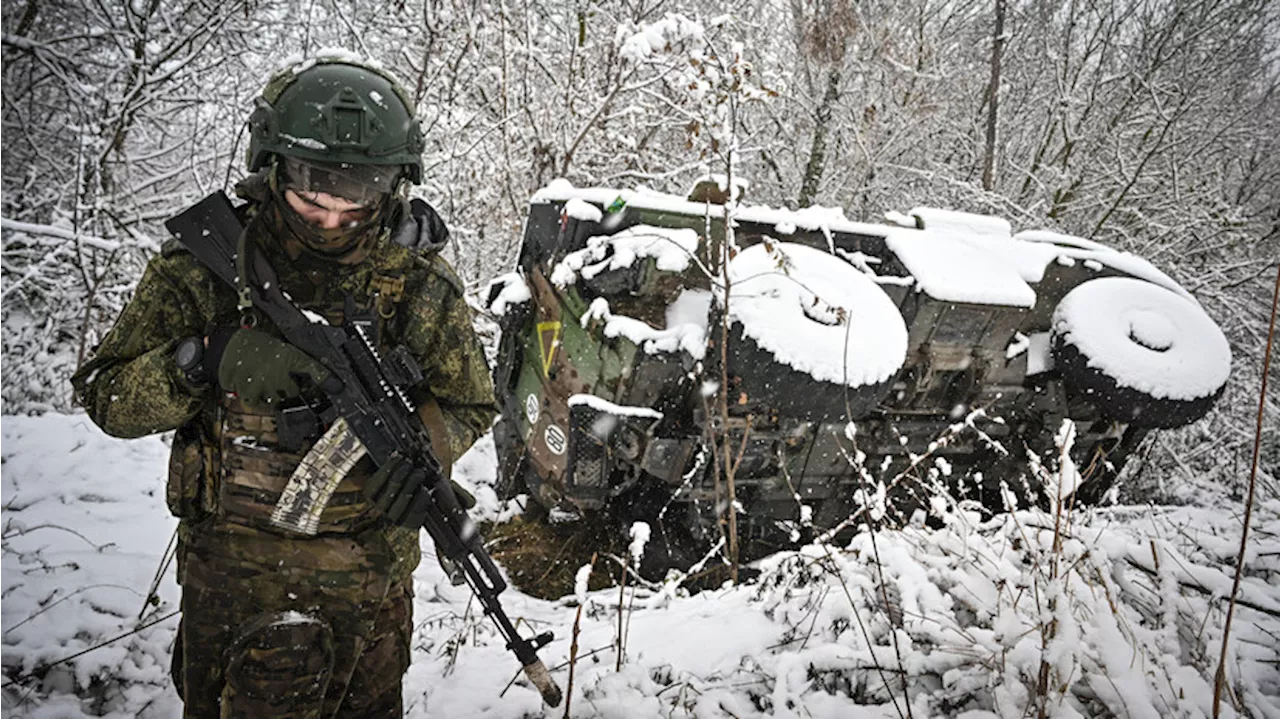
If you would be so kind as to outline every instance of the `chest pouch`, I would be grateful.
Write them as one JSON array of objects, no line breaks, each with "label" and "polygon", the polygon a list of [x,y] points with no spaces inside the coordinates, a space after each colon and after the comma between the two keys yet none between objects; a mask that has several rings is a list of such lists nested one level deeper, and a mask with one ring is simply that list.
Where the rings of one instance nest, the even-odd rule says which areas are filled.
[{"label": "chest pouch", "polygon": [[[223,520],[277,533],[286,533],[271,518],[292,476],[309,448],[290,451],[281,446],[276,412],[258,412],[232,397],[226,401],[221,442],[222,463],[217,506],[219,515]],[[374,523],[378,515],[364,499],[362,488],[372,470],[372,463],[366,459],[344,467],[344,475],[319,513],[313,530],[322,533],[355,533]]]},{"label": "chest pouch", "polygon": [[210,472],[216,461],[212,444],[203,437],[199,428],[193,421],[176,430],[172,443],[166,485],[166,503],[171,513],[176,517],[186,519],[198,519],[212,512],[214,495]]}]

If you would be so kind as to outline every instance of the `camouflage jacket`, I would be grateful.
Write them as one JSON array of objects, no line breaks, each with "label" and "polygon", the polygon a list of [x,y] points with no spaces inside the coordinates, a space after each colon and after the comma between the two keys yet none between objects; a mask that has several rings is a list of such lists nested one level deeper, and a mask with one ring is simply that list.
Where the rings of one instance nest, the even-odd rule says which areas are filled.
[{"label": "camouflage jacket", "polygon": [[[92,419],[110,435],[129,438],[176,429],[168,489],[169,507],[181,518],[184,535],[232,532],[238,536],[271,534],[263,515],[306,450],[290,455],[274,445],[274,414],[257,413],[214,387],[192,385],[177,367],[172,355],[179,340],[242,324],[233,292],[173,239],[149,263],[133,297],[89,361],[72,378],[78,397]],[[263,215],[250,225],[250,237],[276,268],[282,286],[299,306],[341,323],[348,295],[359,309],[377,318],[379,342],[384,348],[404,344],[423,367],[424,380],[409,393],[415,403],[436,406],[438,453],[445,464],[462,453],[487,429],[496,412],[488,369],[472,326],[461,283],[438,251],[441,244],[419,242],[430,234],[422,218],[410,214],[407,202],[398,208],[396,242],[387,230],[363,247],[357,257],[337,261],[316,257],[287,244],[284,226],[270,202],[252,202],[239,210],[245,218]],[[364,504],[358,488],[374,468],[366,457],[339,487],[320,531],[370,538],[391,545],[396,577],[405,580],[419,561],[418,532],[391,527]],[[279,332],[260,312],[258,328],[279,336]],[[270,536],[257,536],[252,546],[269,546]],[[415,218],[425,229],[416,233]]]}]

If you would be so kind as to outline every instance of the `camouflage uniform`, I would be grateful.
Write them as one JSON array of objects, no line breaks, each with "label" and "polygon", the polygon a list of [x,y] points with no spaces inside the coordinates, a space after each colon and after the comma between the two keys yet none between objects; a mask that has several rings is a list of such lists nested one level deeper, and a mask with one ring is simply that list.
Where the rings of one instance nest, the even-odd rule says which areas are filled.
[{"label": "camouflage uniform", "polygon": [[[150,262],[134,296],[89,363],[72,380],[92,420],[112,436],[135,437],[175,429],[167,493],[170,509],[181,519],[178,568],[183,615],[174,662],[174,681],[184,700],[186,716],[401,716],[401,678],[408,665],[413,571],[419,560],[418,531],[394,527],[367,504],[360,489],[374,468],[366,456],[342,482],[324,512],[316,537],[290,536],[269,523],[270,512],[304,451],[289,454],[275,444],[275,413],[253,409],[214,387],[194,386],[171,358],[178,340],[243,323],[232,291],[173,240]],[[276,267],[282,286],[297,304],[341,324],[347,295],[375,318],[382,347],[404,344],[423,366],[424,381],[411,391],[446,468],[486,430],[495,414],[490,378],[458,280],[435,246],[401,246],[384,230],[339,258],[316,257],[292,239],[279,206],[257,175],[237,190],[250,201],[240,212],[250,223],[250,237]],[[398,200],[395,227],[412,229],[408,204]],[[259,314],[257,328],[279,337],[278,330]]]}]

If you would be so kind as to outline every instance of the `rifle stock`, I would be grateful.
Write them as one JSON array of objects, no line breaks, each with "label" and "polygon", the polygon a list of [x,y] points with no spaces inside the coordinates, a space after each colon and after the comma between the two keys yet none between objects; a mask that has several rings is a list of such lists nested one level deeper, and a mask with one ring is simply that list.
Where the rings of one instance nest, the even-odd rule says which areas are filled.
[{"label": "rifle stock", "polygon": [[[287,341],[322,363],[332,374],[320,387],[330,405],[318,414],[330,425],[340,417],[378,467],[395,453],[408,458],[427,474],[429,498],[424,526],[438,550],[463,569],[465,579],[548,705],[558,706],[562,693],[537,655],[537,650],[553,639],[549,631],[530,639],[521,637],[502,607],[498,596],[507,586],[475,526],[459,502],[430,445],[429,437],[406,393],[409,388],[401,383],[415,374],[405,367],[407,352],[397,351],[384,361],[361,326],[336,327],[311,320],[281,289],[276,273],[266,258],[243,242],[246,257],[238,257],[244,231],[227,196],[219,190],[165,223],[170,232],[202,263],[236,291],[247,286],[253,304],[279,328]],[[237,259],[247,275],[243,283],[238,281]],[[327,438],[340,445],[340,438]]]}]

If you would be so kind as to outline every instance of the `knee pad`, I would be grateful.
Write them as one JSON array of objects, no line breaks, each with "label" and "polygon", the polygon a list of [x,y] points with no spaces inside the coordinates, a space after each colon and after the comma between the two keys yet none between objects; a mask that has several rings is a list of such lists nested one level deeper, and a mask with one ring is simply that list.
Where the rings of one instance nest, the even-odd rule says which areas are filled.
[{"label": "knee pad", "polygon": [[227,650],[225,684],[223,695],[223,716],[289,717],[307,719],[320,716],[324,697],[334,667],[334,648],[333,631],[329,624],[317,616],[291,611],[261,614],[246,624]]}]

